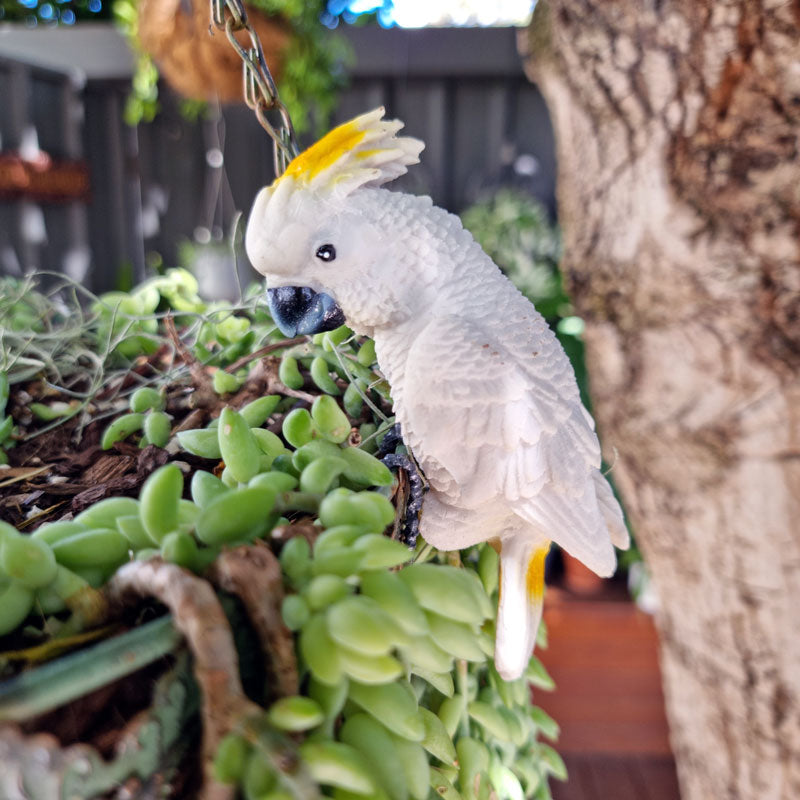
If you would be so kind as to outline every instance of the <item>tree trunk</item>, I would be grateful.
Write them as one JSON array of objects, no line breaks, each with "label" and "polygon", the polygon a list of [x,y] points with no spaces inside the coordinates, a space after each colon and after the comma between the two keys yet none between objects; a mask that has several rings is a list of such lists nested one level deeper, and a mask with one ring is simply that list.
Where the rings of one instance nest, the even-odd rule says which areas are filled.
[{"label": "tree trunk", "polygon": [[684,800],[800,798],[800,266],[800,0],[539,0],[532,24],[521,40],[527,68],[548,102],[556,134],[559,169],[559,206],[565,241],[564,270],[576,307],[587,323],[585,335],[594,409],[635,534],[651,572],[662,604],[657,615],[668,715]]}]

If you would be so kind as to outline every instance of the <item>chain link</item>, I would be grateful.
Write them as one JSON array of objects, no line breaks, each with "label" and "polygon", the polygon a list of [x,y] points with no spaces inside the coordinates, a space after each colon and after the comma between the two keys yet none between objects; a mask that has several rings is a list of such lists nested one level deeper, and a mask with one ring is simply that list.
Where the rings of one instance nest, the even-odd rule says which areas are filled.
[{"label": "chain link", "polygon": [[[259,122],[273,140],[276,177],[283,173],[287,165],[299,152],[296,136],[288,111],[278,96],[277,88],[267,65],[260,39],[250,23],[242,0],[210,0],[212,24],[219,30],[223,31],[243,62],[244,98],[249,108],[253,110]],[[242,30],[248,31],[251,47],[243,47],[234,34]],[[275,126],[267,116],[270,111],[277,112],[281,121]]]}]

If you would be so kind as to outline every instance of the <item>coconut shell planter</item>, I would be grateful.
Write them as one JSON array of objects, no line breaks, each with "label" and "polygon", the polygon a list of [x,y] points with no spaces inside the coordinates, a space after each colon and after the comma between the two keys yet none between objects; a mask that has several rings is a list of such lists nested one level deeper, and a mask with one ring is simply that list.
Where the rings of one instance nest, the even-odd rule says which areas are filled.
[{"label": "coconut shell planter", "polygon": [[[223,32],[215,31],[209,36],[208,3],[203,0],[139,0],[137,8],[137,37],[142,48],[151,55],[163,76],[172,88],[187,98],[204,101],[217,99],[222,102],[242,102],[242,62]],[[288,23],[279,17],[266,15],[259,10],[247,7],[248,18],[262,44],[269,69],[276,80],[280,78],[283,64],[282,55],[290,41],[291,29]],[[247,31],[239,31],[234,34],[242,47],[251,47]]]},{"label": "coconut shell planter", "polygon": [[504,681],[492,665],[497,589],[497,555],[485,544],[450,555],[400,542],[415,481],[404,469],[391,470],[380,460],[386,452],[402,453],[402,444],[386,435],[392,426],[390,388],[377,370],[373,342],[342,328],[312,337],[283,338],[263,305],[259,286],[238,306],[204,303],[191,276],[176,269],[127,293],[110,293],[83,307],[58,303],[29,282],[4,281],[0,295],[9,354],[0,382],[0,426],[3,468],[0,472],[0,797],[7,798],[314,798],[549,797],[549,776],[564,777],[563,762],[548,742],[558,735],[557,723],[530,702],[530,687],[553,687],[538,657],[519,680]]}]

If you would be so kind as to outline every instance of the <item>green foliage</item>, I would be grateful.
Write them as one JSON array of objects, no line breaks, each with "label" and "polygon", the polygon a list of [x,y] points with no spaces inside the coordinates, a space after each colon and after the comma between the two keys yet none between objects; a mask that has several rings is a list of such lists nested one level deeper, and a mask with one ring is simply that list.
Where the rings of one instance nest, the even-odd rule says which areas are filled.
[{"label": "green foliage", "polygon": [[[0,413],[0,462],[7,462],[7,451],[20,440],[32,439],[79,415],[82,421],[77,433],[92,419],[84,412],[120,411],[119,400],[129,404],[129,413],[115,419],[104,436],[103,447],[110,448],[117,442],[144,431],[145,435],[136,440],[143,447],[150,443],[165,446],[172,420],[163,407],[163,390],[169,383],[186,378],[187,366],[174,356],[163,361],[156,355],[160,347],[174,350],[174,342],[166,336],[163,321],[167,315],[175,315],[175,324],[184,326],[182,337],[199,362],[212,367],[224,367],[267,342],[282,338],[261,304],[263,292],[257,287],[240,306],[204,303],[197,294],[197,283],[190,272],[173,268],[127,292],[111,292],[97,296],[65,277],[43,289],[34,275],[22,280],[0,277],[0,393],[5,402]],[[34,403],[28,399],[14,413],[32,422],[23,432],[6,410],[8,388],[26,381],[46,381],[47,390]],[[149,378],[137,376],[122,388],[132,362],[149,358]],[[162,399],[148,407],[139,391],[143,386]],[[246,368],[228,376],[227,390],[247,376]],[[93,406],[100,394],[105,398],[99,409]],[[63,399],[49,399],[60,392]]]},{"label": "green foliage", "polygon": [[547,212],[541,204],[527,194],[511,188],[503,188],[487,198],[480,200],[461,214],[463,224],[473,235],[485,251],[548,320],[568,316],[571,312],[569,300],[564,291],[558,269],[562,250],[560,232],[549,220]]},{"label": "green foliage", "polygon": [[188,271],[179,268],[168,270],[165,275],[152,278],[130,292],[110,292],[102,295],[90,306],[96,317],[96,331],[99,342],[107,345],[109,350],[121,359],[134,360],[137,356],[153,354],[161,343],[155,311],[167,308],[178,311],[197,312],[206,307],[197,294],[198,286],[196,279]]},{"label": "green foliage", "polygon": [[[10,387],[46,374],[54,385],[62,384],[67,375],[81,373],[90,385],[90,394],[99,388],[98,374],[102,372],[103,357],[98,354],[97,339],[88,322],[93,317],[81,308],[78,298],[80,287],[67,281],[69,289],[62,294],[51,295],[40,291],[35,277],[29,276],[24,279],[0,278],[0,372],[3,376],[0,394],[3,398],[3,411],[0,415],[0,446],[6,450],[13,446],[19,434],[6,413]],[[55,425],[81,411],[85,404],[74,395],[67,395],[69,402],[43,403],[28,403],[27,410],[35,418]],[[5,461],[5,456],[0,450],[0,461]]]},{"label": "green foliage", "polygon": [[[282,610],[288,626],[298,632],[299,654],[306,673],[305,690],[323,712],[322,719],[306,728],[316,747],[301,750],[318,781],[327,787],[365,793],[372,797],[426,798],[442,795],[457,798],[485,797],[491,789],[500,797],[534,797],[550,775],[560,771],[541,737],[556,738],[559,727],[540,709],[531,706],[527,678],[509,682],[501,680],[491,662],[496,594],[488,596],[476,572],[485,544],[464,552],[464,567],[448,566],[440,556],[422,565],[424,554],[398,572],[366,566],[362,555],[371,553],[380,541],[351,526],[333,526],[320,535],[311,549],[302,538],[288,542],[281,557],[290,590]],[[466,622],[454,623],[448,611],[455,597]],[[442,625],[451,631],[447,645],[442,642]],[[469,655],[469,660],[454,658],[454,650]],[[360,549],[359,542],[372,538],[371,543]],[[420,580],[411,579],[420,570]]]},{"label": "green foliage", "polygon": [[0,374],[0,464],[4,464],[8,463],[8,458],[6,450],[14,446],[15,443],[14,438],[15,431],[13,418],[5,414],[7,404],[9,397],[10,384],[7,372],[3,370]]},{"label": "green foliage", "polygon": [[[366,534],[359,526],[336,526],[323,531],[312,546],[301,536],[285,543],[280,559],[287,586],[282,617],[295,634],[302,679],[300,695],[276,700],[268,709],[267,720],[280,731],[305,734],[300,749],[303,764],[323,789],[324,796],[387,798],[477,798],[482,797],[515,798],[548,796],[547,776],[564,777],[562,761],[544,741],[558,737],[558,725],[541,709],[531,706],[527,677],[508,682],[501,679],[491,663],[494,604],[476,573],[485,544],[464,552],[464,565],[456,568],[437,556],[423,564],[425,554],[405,552],[395,561],[406,564],[398,573],[367,564],[353,553],[372,554],[383,537]],[[260,796],[259,791],[287,792],[279,796],[293,797],[281,770],[262,753],[244,729],[231,734],[219,748],[214,771],[222,781],[239,786],[244,798]],[[451,643],[471,652],[470,660],[460,660],[440,646],[436,628],[453,624],[446,609],[454,594],[464,601],[471,621],[460,624]],[[436,580],[412,581],[410,575],[430,569]],[[540,682],[545,674],[539,663],[535,671]],[[365,539],[373,540],[363,548],[358,544]]]},{"label": "green foliage", "polygon": [[3,329],[23,333],[41,333],[45,330],[48,320],[55,316],[55,311],[52,306],[40,293],[32,291],[33,283],[32,279],[19,279],[2,276],[0,280],[0,325]]}]

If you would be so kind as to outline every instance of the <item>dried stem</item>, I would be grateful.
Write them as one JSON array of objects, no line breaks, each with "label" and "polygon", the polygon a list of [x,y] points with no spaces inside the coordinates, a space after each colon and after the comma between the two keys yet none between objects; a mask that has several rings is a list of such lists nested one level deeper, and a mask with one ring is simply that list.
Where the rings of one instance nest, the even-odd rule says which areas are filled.
[{"label": "dried stem", "polygon": [[225,368],[226,372],[234,373],[239,369],[252,361],[263,357],[275,351],[306,342],[309,339],[305,336],[282,340],[265,346],[255,351],[240,358]]},{"label": "dried stem", "polygon": [[204,407],[217,400],[212,380],[198,360],[181,339],[174,324],[174,320],[171,314],[167,314],[164,318],[164,324],[165,330],[181,359],[188,368],[196,388],[193,395],[194,405],[198,407]]},{"label": "dried stem", "polygon": [[226,800],[234,795],[232,788],[219,783],[213,779],[212,764],[221,738],[245,718],[260,716],[261,709],[246,698],[240,681],[238,659],[229,623],[211,585],[179,567],[155,558],[145,562],[132,562],[120,568],[108,584],[107,593],[112,601],[125,605],[134,597],[154,597],[167,606],[172,613],[176,627],[183,634],[194,657],[196,679],[202,690],[203,748],[204,782],[201,797],[205,800]]},{"label": "dried stem", "polygon": [[263,546],[242,546],[232,550],[223,552],[209,570],[208,577],[218,587],[239,597],[259,638],[265,659],[265,666],[272,680],[273,695],[280,697],[297,694],[299,690],[299,681],[292,634],[283,623],[281,616],[281,605],[283,597],[283,583],[280,564],[270,549]]}]

